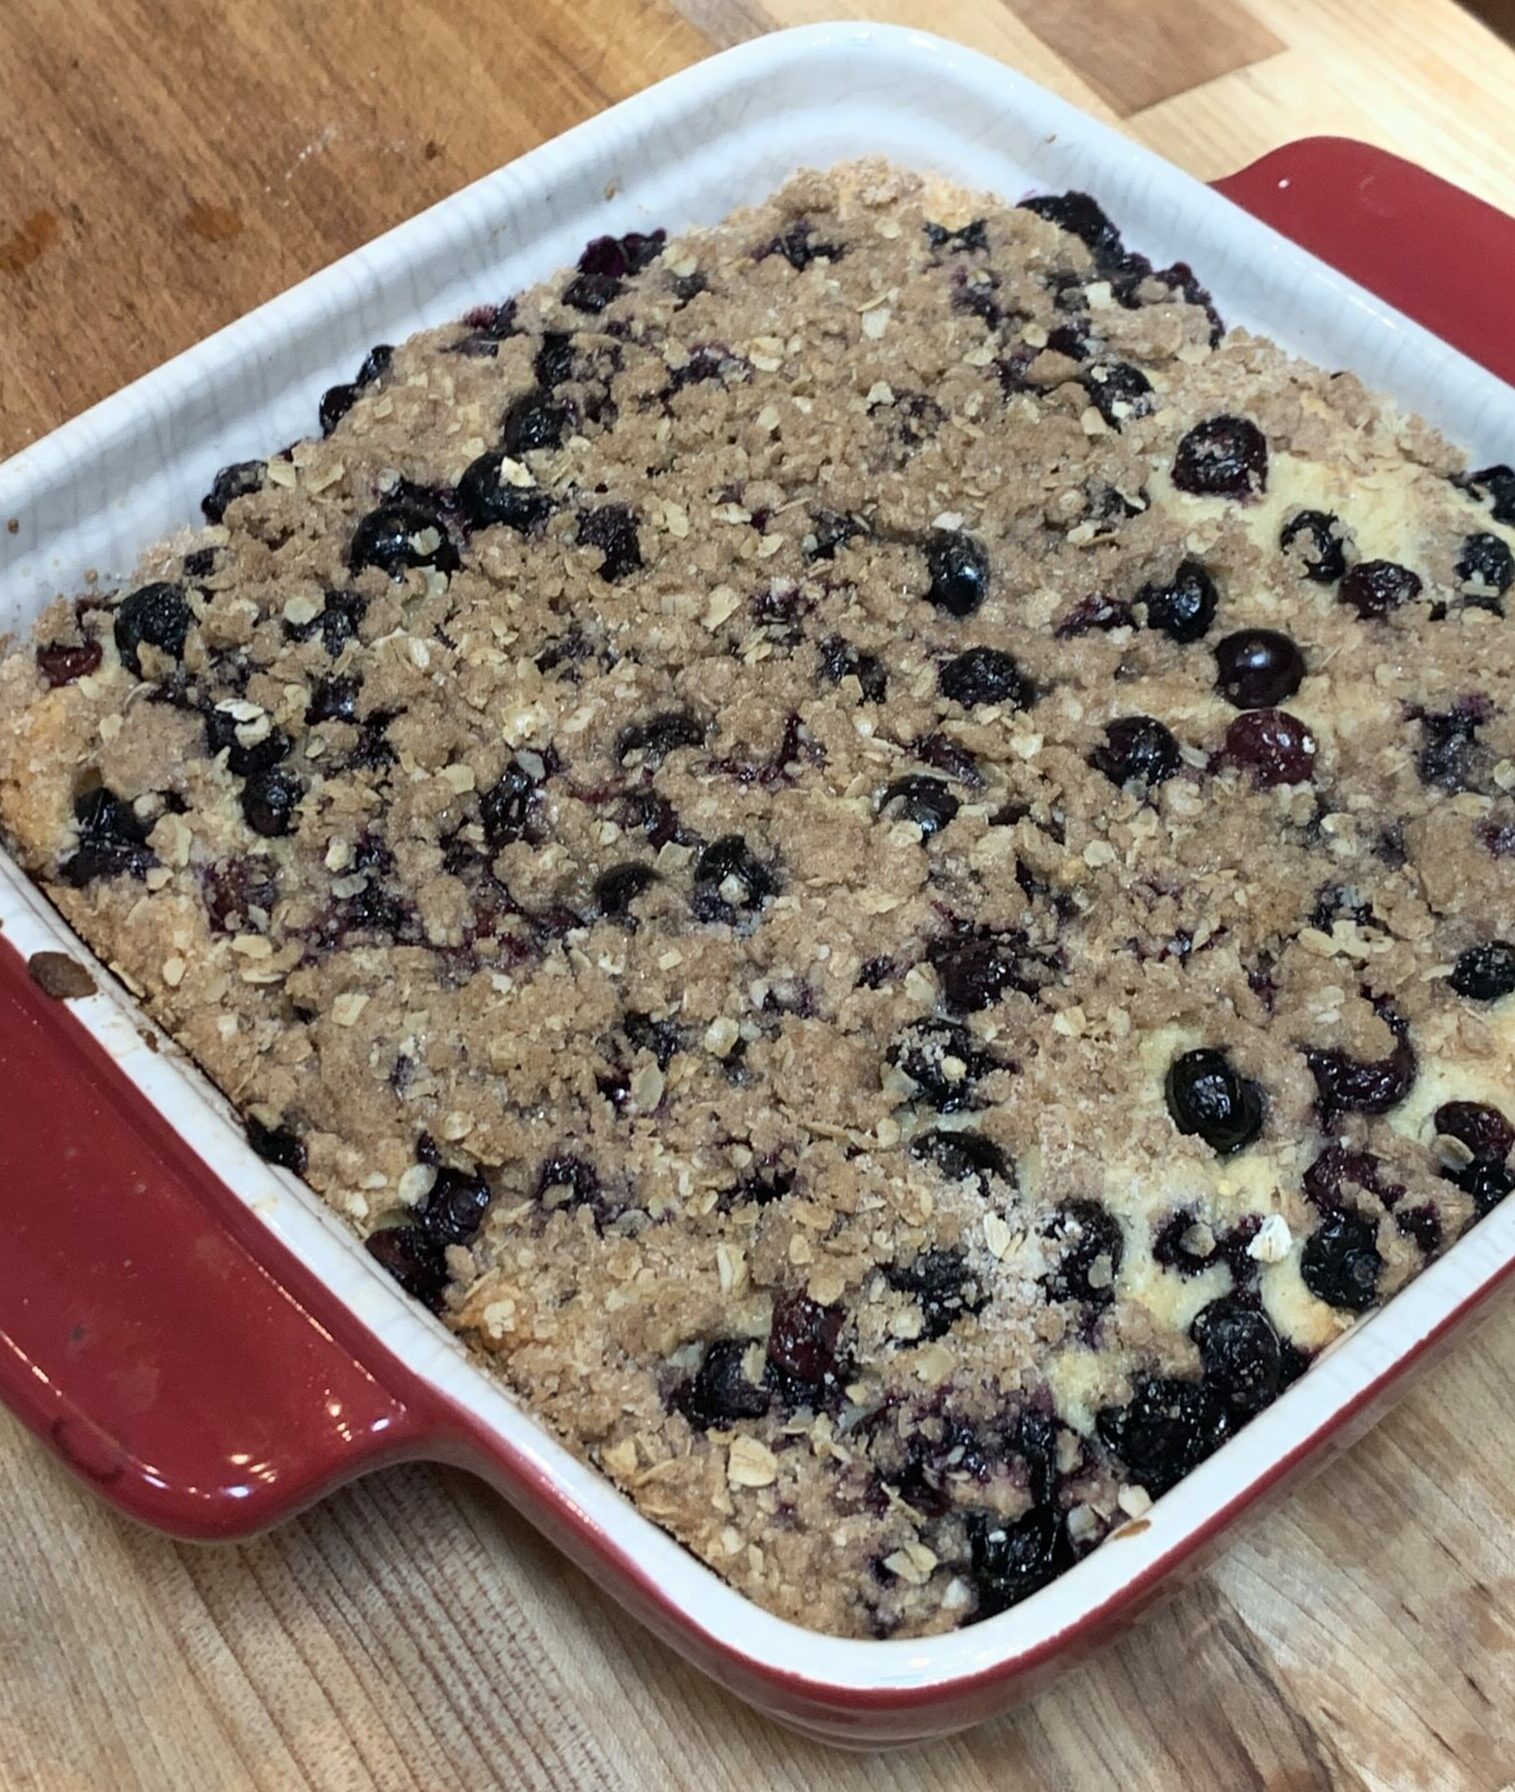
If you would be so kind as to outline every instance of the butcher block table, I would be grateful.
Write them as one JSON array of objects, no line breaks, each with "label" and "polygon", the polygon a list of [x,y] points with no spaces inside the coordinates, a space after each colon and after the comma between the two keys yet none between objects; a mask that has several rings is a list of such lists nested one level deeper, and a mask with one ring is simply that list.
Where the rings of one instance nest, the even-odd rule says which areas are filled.
[{"label": "butcher block table", "polygon": [[[1215,1566],[1113,1647],[1013,1716],[961,1737],[872,1759],[832,1753],[760,1720],[651,1640],[484,1488],[460,1473],[410,1467],[356,1485],[274,1534],[239,1548],[176,1545],[112,1516],[0,1414],[0,1789],[221,1792],[225,1789],[674,1788],[866,1792],[1314,1792],[1317,1788],[1499,1792],[1515,1779],[1515,1312],[1508,1305],[1425,1376],[1381,1428],[1244,1535]],[[0,454],[8,453],[314,269],[582,118],[717,49],[769,29],[852,12],[817,0],[66,0],[6,0],[0,11]],[[928,27],[1001,58],[1207,179],[1293,138],[1335,132],[1383,144],[1515,211],[1515,49],[1449,0],[877,0],[857,13]],[[1489,20],[1515,29],[1513,0],[1484,0]]]}]

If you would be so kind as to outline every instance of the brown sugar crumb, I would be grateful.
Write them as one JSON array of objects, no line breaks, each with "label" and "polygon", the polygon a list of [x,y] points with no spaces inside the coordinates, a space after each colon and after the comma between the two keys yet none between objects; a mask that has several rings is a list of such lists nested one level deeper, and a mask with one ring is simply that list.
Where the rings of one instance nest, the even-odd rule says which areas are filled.
[{"label": "brown sugar crumb", "polygon": [[770,203],[709,230],[597,239],[569,273],[369,357],[320,401],[321,436],[216,475],[199,537],[150,551],[129,588],[57,604],[0,669],[0,814],[23,864],[168,1033],[236,1099],[255,1149],[329,1200],[403,1289],[457,1330],[529,1409],[732,1584],[783,1616],[849,1636],[919,1635],[984,1618],[1030,1595],[1113,1531],[1133,1536],[1161,1495],[1509,1192],[1515,1103],[1515,474],[1478,467],[1361,387],[1224,326],[1188,268],[1154,269],[1082,194],[1006,206],[878,165],[799,176]]}]

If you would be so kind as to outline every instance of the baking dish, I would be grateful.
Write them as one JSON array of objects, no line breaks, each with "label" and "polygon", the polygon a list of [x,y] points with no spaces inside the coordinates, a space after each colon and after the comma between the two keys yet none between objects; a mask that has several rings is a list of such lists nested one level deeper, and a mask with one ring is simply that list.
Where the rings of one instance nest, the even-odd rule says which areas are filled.
[{"label": "baking dish", "polygon": [[[529,1419],[371,1265],[339,1223],[296,1183],[251,1156],[225,1104],[152,1031],[16,871],[0,864],[0,1041],[11,1092],[0,1134],[13,1207],[9,1249],[0,1265],[0,1392],[59,1453],[124,1509],[182,1534],[227,1537],[271,1522],[350,1474],[402,1456],[442,1457],[483,1472],[661,1634],[752,1701],[815,1732],[862,1742],[930,1733],[984,1716],[1134,1613],[1181,1562],[1325,1441],[1343,1441],[1392,1382],[1502,1279],[1515,1259],[1515,1210],[1496,1213],[1153,1510],[1044,1592],[989,1623],[927,1642],[854,1642],[818,1637],[759,1611],[693,1560]],[[1145,251],[1198,264],[1226,313],[1332,364],[1350,365],[1494,460],[1512,454],[1515,397],[1497,380],[1207,191],[984,59],[914,33],[843,25],[780,35],[705,64],[510,166],[248,318],[20,456],[0,473],[4,624],[22,628],[55,592],[128,572],[139,548],[189,516],[213,469],[304,431],[317,393],[376,338],[398,338],[546,273],[601,230],[710,221],[770,191],[794,166],[875,151],[1007,194],[1072,185],[1094,189]]]}]

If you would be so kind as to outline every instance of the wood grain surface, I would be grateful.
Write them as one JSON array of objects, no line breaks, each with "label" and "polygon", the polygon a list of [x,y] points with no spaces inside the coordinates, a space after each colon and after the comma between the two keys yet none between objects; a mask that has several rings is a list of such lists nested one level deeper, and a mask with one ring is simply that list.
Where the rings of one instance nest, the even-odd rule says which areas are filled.
[{"label": "wood grain surface", "polygon": [[[1423,1379],[1394,1415],[1125,1640],[1012,1717],[948,1742],[866,1759],[797,1740],[747,1711],[649,1640],[491,1494],[457,1473],[408,1468],[354,1487],[272,1536],[238,1549],[176,1546],[114,1519],[0,1416],[0,1785],[5,1792],[440,1789],[832,1789],[838,1792],[1317,1792],[1500,1792],[1515,1780],[1515,1311],[1506,1308]],[[926,26],[996,54],[1208,178],[1295,136],[1336,130],[1387,144],[1515,210],[1515,53],[1450,0],[885,0],[855,8],[810,0],[379,0],[6,0],[0,11],[0,452],[9,452],[299,277],[564,127],[716,48],[778,25],[855,12]]]}]

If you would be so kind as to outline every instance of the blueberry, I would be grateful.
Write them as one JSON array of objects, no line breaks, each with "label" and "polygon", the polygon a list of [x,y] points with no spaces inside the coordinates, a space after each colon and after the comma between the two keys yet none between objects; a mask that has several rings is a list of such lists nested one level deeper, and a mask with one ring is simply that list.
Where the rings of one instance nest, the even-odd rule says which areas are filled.
[{"label": "blueberry", "polygon": [[1352,1058],[1343,1051],[1307,1049],[1304,1056],[1316,1084],[1319,1107],[1327,1121],[1343,1110],[1382,1115],[1404,1099],[1416,1080],[1418,1065],[1405,1022],[1384,1002],[1374,1004],[1396,1037],[1394,1048],[1386,1059],[1366,1062]]},{"label": "blueberry", "polygon": [[595,901],[601,913],[607,917],[620,918],[627,916],[632,903],[658,880],[658,874],[652,866],[638,862],[629,862],[611,868],[600,874],[594,885]]},{"label": "blueberry", "polygon": [[1422,714],[1419,719],[1422,731],[1422,747],[1417,759],[1417,771],[1422,783],[1454,792],[1467,790],[1475,780],[1482,755],[1477,733],[1487,714],[1487,707],[1477,698],[1465,700],[1447,712]]},{"label": "blueberry", "polygon": [[313,690],[305,714],[305,722],[311,726],[330,721],[353,723],[357,722],[357,697],[362,681],[358,676],[329,676],[319,680]]},{"label": "blueberry", "polygon": [[1504,596],[1515,582],[1515,554],[1502,539],[1489,532],[1472,533],[1465,538],[1455,569],[1456,577],[1465,585],[1474,584],[1497,597]]},{"label": "blueberry", "polygon": [[820,644],[820,673],[829,683],[838,683],[846,676],[856,676],[860,684],[864,701],[877,704],[884,700],[887,689],[887,672],[881,661],[870,653],[861,652],[839,636],[831,636]]},{"label": "blueberry", "polygon": [[1213,580],[1198,560],[1184,559],[1171,580],[1165,584],[1147,584],[1138,592],[1137,601],[1146,606],[1147,626],[1161,631],[1180,644],[1187,644],[1202,639],[1216,615],[1218,596]]},{"label": "blueberry", "polygon": [[296,821],[295,810],[304,793],[300,780],[286,770],[276,768],[263,771],[249,777],[242,790],[241,807],[248,826],[259,835],[269,838],[284,836],[292,832]]},{"label": "blueberry", "polygon": [[1151,383],[1139,369],[1126,362],[1096,364],[1082,378],[1082,383],[1091,401],[1107,424],[1119,430],[1127,420],[1149,415],[1153,408]]},{"label": "blueberry", "polygon": [[1340,1210],[1326,1214],[1303,1247],[1300,1266],[1303,1280],[1310,1293],[1336,1309],[1358,1312],[1368,1309],[1375,1302],[1383,1260],[1377,1248],[1377,1229],[1370,1221],[1354,1212]]},{"label": "blueberry", "polygon": [[651,1053],[659,1068],[666,1071],[674,1056],[687,1048],[687,1039],[684,1031],[673,1019],[666,1017],[655,1019],[646,1013],[638,1011],[628,1011],[622,1020],[621,1029],[632,1050],[645,1050]]},{"label": "blueberry", "polygon": [[1081,600],[1054,628],[1054,637],[1059,640],[1075,638],[1091,632],[1106,632],[1133,625],[1134,617],[1130,604],[1101,593],[1094,593]]},{"label": "blueberry", "polygon": [[754,258],[760,260],[774,254],[781,254],[797,272],[806,269],[814,260],[824,259],[829,261],[839,259],[844,252],[842,246],[815,238],[815,226],[807,219],[794,220],[787,230],[774,238],[765,246],[757,251]]},{"label": "blueberry", "polygon": [[989,704],[1008,705],[1016,709],[1027,709],[1036,699],[1034,684],[1021,670],[1012,655],[1002,650],[982,646],[969,649],[940,667],[937,686],[943,696],[968,708]]},{"label": "blueberry", "polygon": [[1200,1348],[1205,1382],[1238,1414],[1248,1418],[1272,1402],[1280,1391],[1282,1354],[1279,1337],[1261,1308],[1228,1295],[1204,1307],[1191,1325],[1190,1335]]},{"label": "blueberry", "polygon": [[227,767],[233,775],[244,778],[270,770],[288,757],[292,749],[291,740],[280,730],[271,728],[251,745],[242,745],[237,735],[238,725],[233,716],[225,710],[217,708],[206,712],[205,719],[207,750],[212,757],[222,752],[227,753]]},{"label": "blueberry", "polygon": [[190,551],[184,556],[182,562],[182,572],[185,578],[195,580],[208,578],[214,571],[220,551],[217,546],[211,545]]},{"label": "blueberry", "polygon": [[284,624],[285,633],[290,640],[306,641],[319,631],[326,652],[333,659],[338,657],[347,643],[357,635],[359,623],[366,608],[367,600],[357,593],[340,591],[326,591],[322,613],[307,624]]},{"label": "blueberry", "polygon": [[1267,485],[1268,452],[1265,437],[1256,424],[1247,418],[1226,414],[1199,423],[1182,438],[1176,452],[1172,473],[1174,487],[1192,495],[1248,500],[1263,494]]},{"label": "blueberry", "polygon": [[801,1293],[777,1299],[774,1306],[768,1340],[764,1379],[786,1407],[809,1406],[820,1408],[838,1398],[845,1372],[838,1348],[845,1315],[841,1306],[823,1306]]},{"label": "blueberry", "polygon": [[500,481],[500,470],[505,454],[495,451],[480,456],[470,463],[458,481],[457,498],[462,513],[470,529],[481,530],[497,525],[511,528],[522,535],[532,532],[551,512],[553,502],[547,493],[536,487],[520,487]]},{"label": "blueberry", "polygon": [[654,771],[674,749],[701,746],[706,738],[706,726],[686,711],[666,711],[655,715],[646,721],[627,725],[618,738],[616,756],[621,764],[634,754],[640,754],[643,767]]},{"label": "blueberry", "polygon": [[437,1171],[434,1183],[415,1211],[416,1222],[440,1244],[466,1245],[476,1237],[491,1202],[493,1194],[482,1172],[469,1172],[442,1166]]},{"label": "blueberry", "polygon": [[959,1318],[982,1311],[989,1297],[972,1276],[963,1250],[930,1248],[908,1263],[887,1265],[884,1274],[891,1288],[917,1298],[923,1317],[922,1336],[929,1340],[941,1339]]},{"label": "blueberry", "polygon": [[997,1061],[985,1050],[966,1026],[959,1022],[929,1017],[911,1024],[888,1051],[888,1061],[916,1085],[917,1098],[940,1113],[950,1113],[974,1106],[974,1081],[998,1067]]},{"label": "blueberry", "polygon": [[1489,466],[1469,474],[1460,482],[1476,499],[1489,498],[1494,521],[1515,526],[1515,470],[1508,465],[1500,464]]},{"label": "blueberry", "polygon": [[980,1133],[964,1129],[933,1129],[917,1136],[911,1144],[911,1155],[934,1168],[946,1179],[956,1181],[974,1179],[985,1198],[990,1194],[990,1177],[997,1177],[1013,1189],[1018,1185],[1014,1170],[999,1147]]},{"label": "blueberry", "polygon": [[1132,1480],[1156,1496],[1168,1491],[1227,1438],[1232,1425],[1226,1405],[1210,1386],[1197,1381],[1155,1378],[1142,1381],[1128,1407],[1102,1409],[1095,1420],[1100,1437],[1124,1464]]},{"label": "blueberry", "polygon": [[493,849],[530,837],[533,820],[541,802],[541,786],[515,759],[507,765],[498,781],[480,797],[480,811],[487,843]]},{"label": "blueberry", "polygon": [[1082,240],[1097,260],[1119,253],[1121,246],[1120,236],[1115,226],[1096,201],[1088,193],[1070,191],[1062,194],[1038,195],[1021,202],[1020,208],[1030,211]]},{"label": "blueberry", "polygon": [[1043,1503],[1013,1521],[991,1511],[974,1511],[968,1523],[971,1575],[978,1596],[974,1616],[977,1622],[1009,1609],[1055,1579],[1074,1559],[1061,1512]]},{"label": "blueberry", "polygon": [[409,1295],[434,1313],[440,1313],[448,1280],[443,1245],[419,1225],[404,1224],[376,1230],[364,1240],[367,1251]]},{"label": "blueberry", "polygon": [[578,520],[577,540],[580,545],[599,550],[603,556],[599,570],[601,578],[608,582],[616,582],[643,566],[634,514],[627,505],[611,504],[582,512]]},{"label": "blueberry", "polygon": [[156,860],[146,843],[151,824],[137,815],[132,805],[102,786],[79,797],[73,805],[78,837],[76,851],[60,866],[60,877],[73,888],[81,888],[98,879],[126,875],[141,878]]},{"label": "blueberry", "polygon": [[591,240],[580,254],[576,267],[581,273],[614,278],[626,278],[640,273],[660,255],[666,240],[666,231],[660,228],[650,233],[629,232],[622,236],[602,235]]},{"label": "blueberry", "polygon": [[96,670],[102,662],[103,652],[99,640],[87,638],[78,643],[53,642],[37,646],[35,653],[38,668],[52,689],[65,686]]},{"label": "blueberry", "polygon": [[297,1174],[303,1174],[307,1166],[308,1156],[306,1145],[292,1129],[286,1126],[267,1127],[252,1116],[247,1116],[245,1128],[248,1143],[259,1158],[276,1166],[286,1168]]},{"label": "blueberry", "polygon": [[[753,855],[742,835],[733,833],[720,837],[702,849],[695,863],[692,905],[696,918],[703,921],[734,921],[736,909],[759,910],[778,889],[778,883],[772,871]],[[735,893],[728,895],[728,886],[735,884]]]},{"label": "blueberry", "polygon": [[931,583],[926,595],[928,601],[948,615],[961,619],[977,611],[987,595],[989,580],[988,557],[982,545],[972,537],[961,533],[941,531],[932,538],[926,549],[926,560]]},{"label": "blueberry", "polygon": [[210,923],[219,932],[241,933],[247,929],[251,912],[256,907],[270,912],[279,898],[278,872],[274,861],[259,853],[220,861],[203,871],[204,897]]},{"label": "blueberry", "polygon": [[597,315],[605,310],[624,290],[622,281],[618,278],[604,273],[578,273],[561,294],[563,304],[588,315]]},{"label": "blueberry", "polygon": [[250,460],[225,466],[216,473],[210,489],[201,500],[201,509],[208,521],[214,524],[220,524],[230,503],[261,489],[267,464],[259,460]]},{"label": "blueberry", "polygon": [[917,738],[911,749],[915,757],[965,784],[972,789],[981,789],[985,782],[975,756],[949,736],[936,732]]},{"label": "blueberry", "polygon": [[1091,754],[1090,763],[1119,788],[1136,781],[1150,788],[1174,776],[1182,764],[1178,741],[1165,726],[1150,716],[1133,715],[1119,718],[1106,725],[1105,742]]},{"label": "blueberry", "polygon": [[1181,1134],[1200,1136],[1218,1155],[1229,1156],[1253,1142],[1262,1130],[1266,1106],[1261,1086],[1237,1073],[1224,1052],[1202,1047],[1182,1054],[1171,1063],[1165,1082],[1165,1096],[1170,1115]]},{"label": "blueberry", "polygon": [[570,407],[556,403],[543,391],[537,390],[525,394],[515,400],[503,415],[501,442],[504,452],[516,460],[529,453],[556,448],[573,421]]},{"label": "blueberry", "polygon": [[1032,996],[1054,978],[1061,967],[1051,954],[1032,948],[1023,934],[1013,933],[955,933],[936,940],[927,948],[927,955],[938,975],[945,1004],[956,1013],[972,1013],[988,1007],[1010,990]]},{"label": "blueberry", "polygon": [[1219,690],[1236,708],[1251,711],[1271,708],[1296,693],[1306,673],[1305,661],[1299,649],[1287,635],[1270,629],[1250,628],[1226,636],[1216,648]]},{"label": "blueberry", "polygon": [[890,784],[879,799],[879,815],[888,820],[906,820],[917,826],[924,841],[951,823],[958,810],[959,802],[942,779],[917,774],[901,777]]},{"label": "blueberry", "polygon": [[1382,618],[1420,594],[1423,582],[1415,572],[1392,561],[1377,559],[1358,562],[1344,575],[1338,590],[1338,601],[1355,609],[1359,617],[1365,620]]},{"label": "blueberry", "polygon": [[1308,782],[1313,780],[1317,747],[1313,734],[1303,722],[1285,710],[1267,708],[1246,710],[1229,724],[1225,739],[1226,758],[1249,772],[1254,783],[1261,788]]},{"label": "blueberry", "polygon": [[392,579],[400,579],[407,568],[430,567],[447,574],[458,570],[459,557],[438,510],[414,498],[402,497],[384,502],[360,520],[352,536],[347,562],[354,573],[368,566],[378,567]]},{"label": "blueberry", "polygon": [[812,560],[833,560],[838,548],[853,540],[868,534],[867,526],[860,518],[817,507],[810,512],[815,547],[807,549],[807,557]]},{"label": "blueberry", "polygon": [[1284,524],[1280,534],[1280,548],[1287,555],[1292,554],[1300,562],[1303,577],[1313,583],[1332,584],[1341,579],[1347,570],[1340,520],[1335,514],[1311,509],[1302,509],[1294,513]]},{"label": "blueberry", "polygon": [[138,588],[123,599],[117,608],[114,621],[114,638],[122,663],[139,678],[143,676],[138,649],[145,644],[151,645],[175,660],[182,660],[187,637],[194,618],[183,587],[175,583],[158,581]]},{"label": "blueberry", "polygon": [[326,389],[319,400],[318,419],[322,437],[329,437],[360,396],[360,388],[354,383],[343,383]]},{"label": "blueberry", "polygon": [[1439,1254],[1442,1242],[1442,1229],[1440,1217],[1435,1208],[1429,1205],[1420,1205],[1395,1212],[1395,1225],[1400,1234],[1412,1240],[1428,1259]]},{"label": "blueberry", "polygon": [[1077,1198],[1063,1203],[1049,1225],[1047,1237],[1065,1246],[1056,1266],[1042,1280],[1043,1289],[1050,1301],[1080,1301],[1102,1308],[1114,1299],[1114,1283],[1124,1256],[1124,1238],[1119,1221],[1100,1201]]},{"label": "blueberry", "polygon": [[1515,992],[1515,944],[1497,939],[1467,948],[1459,955],[1449,979],[1452,989],[1464,998],[1484,1002],[1495,1002]]},{"label": "blueberry", "polygon": [[1442,1168],[1442,1175],[1470,1194],[1478,1217],[1484,1216],[1515,1190],[1515,1174],[1506,1162],[1515,1145],[1515,1129],[1499,1110],[1485,1103],[1453,1102],[1441,1105],[1433,1118],[1437,1133],[1455,1138],[1471,1152],[1473,1161],[1457,1168]]},{"label": "blueberry", "polygon": [[715,1340],[708,1345],[698,1371],[675,1391],[671,1403],[699,1430],[724,1427],[742,1420],[762,1418],[768,1410],[772,1397],[768,1389],[748,1381],[743,1365],[752,1341],[734,1337]]},{"label": "blueberry", "polygon": [[560,1152],[548,1157],[541,1166],[534,1186],[534,1198],[554,1210],[588,1207],[594,1216],[597,1230],[618,1211],[606,1200],[598,1173],[592,1165],[578,1155]]},{"label": "blueberry", "polygon": [[927,221],[923,227],[929,244],[934,248],[957,252],[988,251],[989,245],[986,220],[980,218],[954,230],[935,222]]},{"label": "blueberry", "polygon": [[548,391],[571,378],[574,367],[573,335],[567,332],[548,331],[544,333],[533,361],[533,372],[539,388]]}]

